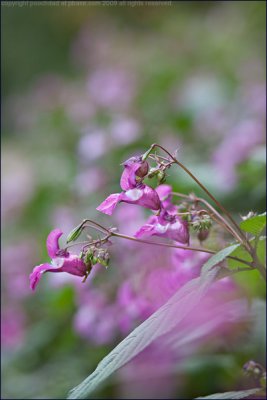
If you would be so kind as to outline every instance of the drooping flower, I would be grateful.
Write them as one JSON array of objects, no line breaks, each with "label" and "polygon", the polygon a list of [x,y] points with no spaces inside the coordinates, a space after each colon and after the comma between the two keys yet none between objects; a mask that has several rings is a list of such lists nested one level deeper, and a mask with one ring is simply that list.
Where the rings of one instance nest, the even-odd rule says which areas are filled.
[{"label": "drooping flower", "polygon": [[30,275],[30,287],[34,291],[41,278],[43,273],[48,272],[66,272],[73,275],[80,276],[86,276],[88,271],[88,266],[86,266],[83,260],[78,256],[70,253],[64,250],[60,249],[59,244],[59,239],[63,233],[60,229],[56,229],[49,233],[46,244],[48,253],[51,259],[51,264],[46,263],[36,266],[33,271]]},{"label": "drooping flower", "polygon": [[126,202],[126,203],[139,205],[152,210],[159,210],[161,206],[159,197],[156,191],[150,187],[142,183],[142,181],[148,171],[148,163],[141,160],[141,157],[132,157],[124,163],[124,170],[120,180],[120,184],[123,191],[122,193],[117,193],[109,195],[96,209],[108,215],[112,214],[116,206],[120,202]]},{"label": "drooping flower", "polygon": [[148,236],[156,236],[165,237],[176,241],[185,244],[189,244],[189,230],[187,221],[182,220],[178,215],[171,215],[167,210],[162,209],[159,215],[150,217],[146,223],[135,233],[135,237],[139,238],[145,235]]}]

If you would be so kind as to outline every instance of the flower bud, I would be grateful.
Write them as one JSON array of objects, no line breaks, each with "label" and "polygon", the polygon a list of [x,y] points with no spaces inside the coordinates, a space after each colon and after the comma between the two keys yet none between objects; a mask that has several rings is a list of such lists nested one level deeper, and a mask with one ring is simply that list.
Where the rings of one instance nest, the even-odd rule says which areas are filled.
[{"label": "flower bud", "polygon": [[90,249],[85,253],[84,258],[84,263],[87,265],[89,265],[93,263],[92,261],[93,259],[93,253],[92,249]]},{"label": "flower bud", "polygon": [[207,239],[209,235],[209,230],[207,229],[203,229],[205,230],[201,230],[198,232],[198,236],[197,236],[199,241],[201,242]]},{"label": "flower bud", "polygon": [[157,169],[159,168],[150,168],[148,175],[148,178],[152,178],[157,175],[159,170]]},{"label": "flower bud", "polygon": [[66,242],[67,243],[74,241],[79,237],[82,232],[84,223],[82,223],[80,224],[71,231],[68,236]]},{"label": "flower bud", "polygon": [[209,230],[209,227],[210,229],[212,223],[211,218],[207,215],[203,215],[205,216],[193,216],[192,221],[192,226],[195,231],[199,232],[205,230]]},{"label": "flower bud", "polygon": [[165,172],[163,170],[159,170],[157,175],[158,181],[159,184],[165,183],[164,182],[166,178]]},{"label": "flower bud", "polygon": [[97,253],[96,259],[97,257],[97,262],[106,267],[108,266],[110,258],[108,252],[106,250],[102,249]]},{"label": "flower bud", "polygon": [[136,175],[141,178],[145,177],[147,174],[149,169],[149,165],[148,165],[147,161],[143,161],[140,165],[140,166],[136,172]]}]

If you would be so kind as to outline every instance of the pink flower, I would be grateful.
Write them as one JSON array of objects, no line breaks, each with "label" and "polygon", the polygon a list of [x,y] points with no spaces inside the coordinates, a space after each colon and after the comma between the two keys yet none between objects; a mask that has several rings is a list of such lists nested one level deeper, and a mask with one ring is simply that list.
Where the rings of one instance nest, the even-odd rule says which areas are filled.
[{"label": "pink flower", "polygon": [[124,170],[121,177],[120,184],[122,189],[127,191],[127,190],[136,188],[137,184],[138,185],[148,172],[149,166],[147,162],[141,160],[141,157],[131,157],[131,158],[127,160],[123,163],[124,169]]},{"label": "pink flower", "polygon": [[143,235],[150,236],[156,236],[165,237],[176,241],[185,244],[189,244],[189,232],[188,225],[187,221],[182,220],[179,216],[170,214],[169,212],[163,209],[158,216],[154,216],[150,217],[145,225],[144,225],[136,232],[135,237],[142,237]]},{"label": "pink flower", "polygon": [[99,69],[90,74],[87,85],[87,90],[93,101],[97,105],[101,107],[108,108],[115,110],[126,108],[131,103],[133,96],[134,98],[135,86],[134,77],[128,71],[118,68],[105,68]]},{"label": "pink flower", "polygon": [[168,211],[171,214],[176,214],[177,212],[177,206],[173,205],[172,202],[172,187],[169,185],[163,184],[161,185],[160,185],[155,189],[160,199],[162,205],[164,209]]},{"label": "pink flower", "polygon": [[79,292],[78,309],[73,320],[75,331],[82,337],[89,340],[98,346],[112,342],[116,336],[117,328],[118,324],[117,320],[118,316],[118,309],[116,304],[112,304],[106,293],[102,290],[91,288],[91,290],[84,293]]},{"label": "pink flower", "polygon": [[17,305],[15,306],[11,304],[5,304],[5,308],[3,308],[1,319],[1,343],[4,349],[5,348],[15,349],[23,344],[25,333],[25,325],[26,320],[23,308],[22,309]]},{"label": "pink flower", "polygon": [[72,255],[66,251],[59,248],[59,239],[63,233],[60,229],[55,229],[49,234],[46,242],[48,254],[51,258],[51,264],[46,263],[36,266],[33,271],[30,275],[30,286],[33,291],[39,282],[43,273],[46,272],[66,272],[73,275],[80,276],[85,276],[88,268],[84,263],[82,259],[76,255]]},{"label": "pink flower", "polygon": [[142,184],[142,180],[148,171],[148,163],[145,161],[143,162],[140,157],[132,157],[123,164],[125,169],[124,170],[121,177],[120,184],[124,192],[120,193],[112,194],[105,199],[96,209],[108,215],[112,214],[116,206],[120,202],[126,202],[126,203],[139,205],[152,210],[156,210],[160,209],[161,205],[157,192],[153,189],[146,185]]}]

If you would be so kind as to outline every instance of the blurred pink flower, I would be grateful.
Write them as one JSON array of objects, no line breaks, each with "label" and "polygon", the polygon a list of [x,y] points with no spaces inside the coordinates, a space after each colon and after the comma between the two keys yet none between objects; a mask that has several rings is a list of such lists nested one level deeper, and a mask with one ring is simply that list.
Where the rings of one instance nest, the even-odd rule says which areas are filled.
[{"label": "blurred pink flower", "polygon": [[27,274],[30,273],[30,269],[32,264],[36,259],[35,249],[37,244],[31,239],[24,239],[18,242],[14,242],[8,246],[3,246],[1,257],[3,280],[5,282],[4,289],[6,293],[6,297],[11,301],[15,299],[20,300],[29,295],[28,283]]},{"label": "blurred pink flower", "polygon": [[114,338],[117,329],[116,312],[114,305],[108,303],[109,301],[103,292],[94,288],[92,289],[82,297],[82,302],[79,307],[74,319],[74,328],[78,334],[85,338],[86,338],[99,345],[111,342]]},{"label": "blurred pink flower", "polygon": [[[238,338],[242,333],[244,326],[249,320],[249,314],[246,300],[241,298],[236,284],[229,278],[224,278],[214,283],[198,305],[182,320],[178,329],[174,329],[154,342],[126,365],[117,372],[121,384],[120,388],[124,396],[133,396],[137,398],[143,398],[144,394],[150,398],[173,398],[176,386],[176,380],[180,373],[184,372],[183,361],[194,355],[201,345],[208,343],[211,337],[213,347],[219,346],[234,338]],[[139,275],[139,280],[133,277],[121,287],[118,296],[118,301],[122,308],[121,313],[121,323],[120,327],[123,332],[133,328],[133,321],[137,323],[144,320],[169,300],[174,293],[187,282],[200,274],[201,267],[209,255],[183,250],[177,250],[174,254],[172,266],[167,265]],[[147,389],[147,382],[151,383]],[[159,389],[157,382],[161,384]]]},{"label": "blurred pink flower", "polygon": [[[89,132],[88,132],[83,136],[81,138],[78,145],[78,155],[81,160],[86,163],[89,163],[101,157],[108,151],[109,147],[109,143],[107,134],[104,130],[98,129],[89,128]],[[86,130],[87,132],[87,127]]]},{"label": "blurred pink flower", "polygon": [[78,173],[75,179],[74,185],[75,193],[77,193],[81,195],[82,196],[86,196],[96,192],[99,190],[103,188],[106,183],[106,176],[104,172],[101,168],[96,167],[92,167],[85,169],[84,169]]},{"label": "blurred pink flower", "polygon": [[100,106],[113,109],[120,109],[124,108],[128,106],[132,100],[134,96],[134,84],[133,77],[128,73],[124,70],[119,68],[113,68],[109,67],[100,69],[92,73],[89,77],[87,84],[87,88],[90,95],[95,103]]},{"label": "blurred pink flower", "polygon": [[130,362],[120,369],[117,374],[120,382],[119,391],[120,398],[135,399],[169,399],[173,398],[176,386],[175,373],[175,360],[171,351],[165,347],[152,344],[138,355]]},{"label": "blurred pink flower", "polygon": [[217,170],[218,177],[226,188],[232,188],[237,180],[236,166],[247,159],[256,146],[264,143],[264,129],[262,123],[255,119],[249,119],[241,122],[231,130],[213,154],[213,163]]},{"label": "blurred pink flower", "polygon": [[56,207],[51,214],[51,225],[60,226],[63,231],[66,232],[70,232],[73,228],[76,222],[76,217],[74,209],[68,206],[62,206]]},{"label": "blurred pink flower", "polygon": [[3,149],[2,166],[2,181],[1,185],[2,191],[1,195],[2,205],[1,215],[4,221],[8,219],[10,223],[19,213],[22,212],[23,208],[31,198],[33,195],[36,184],[32,166],[27,157],[24,157],[23,154],[16,150],[7,148]]},{"label": "blurred pink flower", "polygon": [[111,135],[113,140],[115,141],[117,145],[127,145],[137,140],[140,135],[140,128],[139,124],[136,120],[128,118],[122,117],[116,117],[112,122],[110,128]]},{"label": "blurred pink flower", "polygon": [[12,305],[8,305],[2,310],[1,319],[1,342],[4,348],[13,348],[19,346],[23,343],[25,331],[25,315],[23,311],[19,305],[14,306]]}]

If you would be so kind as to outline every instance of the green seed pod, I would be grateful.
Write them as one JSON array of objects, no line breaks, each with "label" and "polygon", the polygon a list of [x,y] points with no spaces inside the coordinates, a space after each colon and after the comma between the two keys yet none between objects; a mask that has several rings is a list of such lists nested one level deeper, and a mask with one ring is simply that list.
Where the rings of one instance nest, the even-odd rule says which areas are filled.
[{"label": "green seed pod", "polygon": [[83,223],[82,223],[79,225],[70,232],[67,238],[66,242],[68,243],[74,241],[79,237],[82,232],[83,228]]}]

